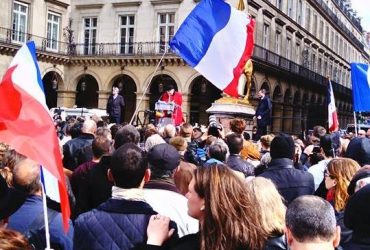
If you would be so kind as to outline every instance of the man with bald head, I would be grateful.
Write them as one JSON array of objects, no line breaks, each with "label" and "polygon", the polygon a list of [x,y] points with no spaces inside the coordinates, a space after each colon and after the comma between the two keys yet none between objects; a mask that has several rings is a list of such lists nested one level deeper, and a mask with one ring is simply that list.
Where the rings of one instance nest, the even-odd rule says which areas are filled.
[{"label": "man with bald head", "polygon": [[[78,166],[83,163],[79,159],[80,151],[87,147],[91,147],[95,134],[97,127],[94,121],[90,119],[86,119],[83,124],[81,131],[81,135],[67,142],[63,146],[63,156],[64,154],[63,163],[64,167],[72,171]],[[92,154],[89,158],[84,158],[84,161],[92,160]]]},{"label": "man with bald head", "polygon": [[[32,239],[42,242],[43,248],[45,248],[46,244],[44,239],[45,235],[43,217],[44,213],[43,209],[42,192],[40,180],[40,165],[33,161],[27,158],[25,158],[16,164],[12,172],[13,174],[13,186],[17,189],[24,192],[27,196],[26,200],[20,208],[13,214],[9,218],[8,228],[18,231],[28,237],[33,234]],[[64,233],[63,228],[62,217],[60,213],[48,208],[50,237],[51,245],[53,249],[73,249],[73,233],[74,229],[70,220],[68,233]]]}]

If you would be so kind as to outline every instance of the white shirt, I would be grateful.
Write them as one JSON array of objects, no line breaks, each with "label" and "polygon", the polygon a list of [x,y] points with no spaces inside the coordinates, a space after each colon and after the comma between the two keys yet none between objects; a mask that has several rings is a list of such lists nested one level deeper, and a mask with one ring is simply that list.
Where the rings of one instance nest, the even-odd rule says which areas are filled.
[{"label": "white shirt", "polygon": [[181,239],[184,235],[196,233],[199,231],[199,221],[193,218],[188,215],[187,198],[180,194],[172,191],[157,189],[144,189],[145,201],[157,212],[162,215],[168,216],[172,221],[176,222],[178,229],[178,234]]},{"label": "white shirt", "polygon": [[312,174],[314,178],[315,190],[316,191],[319,186],[324,179],[324,172],[327,168],[327,166],[331,159],[325,159],[312,166],[308,169],[308,172]]}]

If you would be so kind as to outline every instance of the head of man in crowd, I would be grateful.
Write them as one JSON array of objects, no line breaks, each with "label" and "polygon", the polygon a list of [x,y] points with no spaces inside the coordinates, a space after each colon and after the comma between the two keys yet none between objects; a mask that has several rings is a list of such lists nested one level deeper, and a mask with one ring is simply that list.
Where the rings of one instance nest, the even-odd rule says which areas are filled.
[{"label": "head of man in crowd", "polygon": [[81,129],[81,132],[87,134],[91,134],[95,135],[97,129],[97,125],[96,125],[95,121],[91,120],[92,119],[88,119],[84,121]]},{"label": "head of man in crowd", "polygon": [[139,132],[134,126],[130,125],[126,125],[124,126],[118,130],[114,139],[114,148],[116,149],[126,143],[135,143],[137,146],[140,140],[140,134]]},{"label": "head of man in crowd", "polygon": [[112,154],[110,168],[108,171],[108,178],[113,182],[115,186],[126,189],[135,188],[142,188],[145,182],[149,181],[150,177],[150,171],[148,168],[147,158],[146,158],[144,153],[138,146],[133,143],[126,143],[120,147]]},{"label": "head of man in crowd", "polygon": [[280,134],[276,136],[275,136],[270,145],[270,154],[272,159],[276,159],[283,158],[293,159],[295,152],[295,144],[291,136],[290,136],[286,134]]},{"label": "head of man in crowd", "polygon": [[226,143],[229,149],[230,154],[239,154],[241,151],[243,147],[243,139],[240,134],[232,133],[228,135],[225,138]]},{"label": "head of man in crowd", "polygon": [[17,189],[22,191],[28,195],[37,195],[41,196],[40,170],[40,165],[38,164],[34,161],[28,158],[25,158],[15,165],[13,171],[13,186]]},{"label": "head of man in crowd", "polygon": [[334,210],[331,204],[320,197],[309,195],[305,195],[297,198],[288,206],[286,214],[286,235],[288,244],[291,250],[305,250],[330,249],[334,249],[340,244],[340,228],[337,224]]},{"label": "head of man in crowd", "polygon": [[362,129],[361,128],[358,132],[358,137],[365,138],[366,136],[366,131]]},{"label": "head of man in crowd", "polygon": [[147,156],[152,175],[152,179],[160,179],[173,178],[173,174],[178,166],[179,166],[181,157],[175,147],[166,143],[162,143],[154,146],[149,151]]}]

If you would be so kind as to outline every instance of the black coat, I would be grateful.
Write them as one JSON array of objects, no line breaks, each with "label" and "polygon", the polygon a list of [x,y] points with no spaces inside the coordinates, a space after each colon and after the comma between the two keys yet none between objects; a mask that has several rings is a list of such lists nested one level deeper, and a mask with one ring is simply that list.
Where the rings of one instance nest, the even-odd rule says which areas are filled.
[{"label": "black coat", "polygon": [[281,195],[285,200],[286,204],[288,204],[292,201],[299,196],[304,195],[311,195],[315,192],[314,181],[313,176],[308,172],[301,170],[295,169],[293,165],[293,161],[287,158],[280,158],[276,159],[272,159],[267,168],[260,176],[272,180]]},{"label": "black coat", "polygon": [[107,172],[110,166],[110,162],[111,156],[103,156],[99,163],[94,167],[89,170],[86,176],[86,179],[80,183],[80,188],[78,193],[78,197],[76,197],[76,215],[83,213],[97,207],[100,204],[108,200],[111,196],[113,183],[109,181],[107,176]]},{"label": "black coat", "polygon": [[63,146],[63,164],[65,168],[67,168],[72,171],[83,162],[79,162],[79,158],[81,153],[80,151],[84,149],[84,148],[92,145],[92,142],[95,136],[91,134],[87,134],[83,133],[78,137],[70,140],[66,142]]},{"label": "black coat", "polygon": [[113,95],[111,95],[108,100],[107,105],[107,113],[112,117],[120,117],[121,115],[121,109],[125,106],[124,99],[121,95],[119,95],[114,99],[113,100]]},{"label": "black coat", "polygon": [[257,126],[266,126],[271,124],[271,118],[272,104],[270,98],[267,96],[266,96],[261,99],[257,107],[255,115],[256,117],[261,116],[261,119],[257,119]]}]

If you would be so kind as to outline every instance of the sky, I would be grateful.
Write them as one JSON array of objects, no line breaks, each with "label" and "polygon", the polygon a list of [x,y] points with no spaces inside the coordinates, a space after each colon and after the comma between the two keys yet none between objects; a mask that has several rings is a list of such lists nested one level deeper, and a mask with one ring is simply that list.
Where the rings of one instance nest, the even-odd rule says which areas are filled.
[{"label": "sky", "polygon": [[364,29],[365,30],[369,32],[370,32],[370,0],[352,0],[352,8],[357,11],[359,17],[361,17],[361,24]]}]

